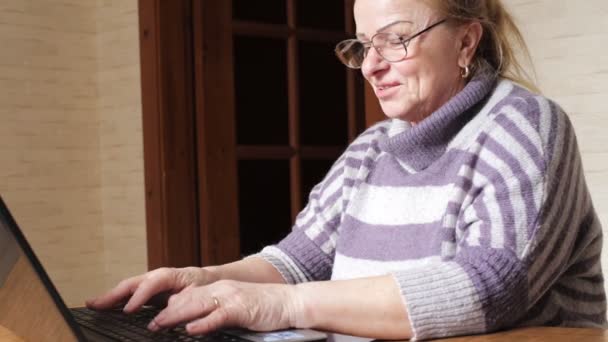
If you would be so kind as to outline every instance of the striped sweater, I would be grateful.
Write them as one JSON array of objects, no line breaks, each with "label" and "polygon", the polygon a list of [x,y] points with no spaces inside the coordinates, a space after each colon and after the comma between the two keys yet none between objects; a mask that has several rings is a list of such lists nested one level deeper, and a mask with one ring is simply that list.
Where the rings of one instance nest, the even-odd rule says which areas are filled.
[{"label": "striped sweater", "polygon": [[336,162],[322,182],[313,188],[307,205],[298,216],[292,232],[277,245],[264,248],[258,255],[276,267],[288,283],[354,278],[391,274],[398,284],[408,313],[415,339],[490,332],[511,327],[537,325],[591,327],[605,327],[606,303],[600,261],[602,233],[585,181],[574,131],[569,119],[556,104],[503,79],[486,70],[477,74],[464,89],[430,116],[415,126],[396,119],[384,121],[370,128],[356,139]]}]

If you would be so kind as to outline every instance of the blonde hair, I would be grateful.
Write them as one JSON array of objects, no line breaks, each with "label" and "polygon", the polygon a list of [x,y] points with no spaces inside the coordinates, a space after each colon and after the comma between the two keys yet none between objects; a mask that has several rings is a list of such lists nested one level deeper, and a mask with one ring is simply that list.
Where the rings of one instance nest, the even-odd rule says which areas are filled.
[{"label": "blonde hair", "polygon": [[[477,49],[476,56],[472,66],[473,71],[477,70],[485,62],[489,63],[496,71],[499,76],[512,80],[535,92],[540,92],[535,81],[535,74],[529,50],[521,33],[510,14],[505,8],[500,0],[433,0],[432,5],[448,17],[463,22],[477,21],[483,26],[483,35]],[[532,77],[525,69],[515,52],[519,50],[526,61],[532,68]]]}]

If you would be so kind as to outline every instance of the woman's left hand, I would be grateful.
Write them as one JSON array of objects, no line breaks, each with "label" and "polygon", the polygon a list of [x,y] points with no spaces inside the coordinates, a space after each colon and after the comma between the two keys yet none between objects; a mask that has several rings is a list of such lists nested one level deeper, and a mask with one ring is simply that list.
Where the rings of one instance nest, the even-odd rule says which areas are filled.
[{"label": "woman's left hand", "polygon": [[156,316],[147,328],[155,331],[185,323],[187,332],[192,335],[205,334],[224,327],[241,327],[257,331],[267,331],[287,328],[296,326],[296,316],[301,307],[295,286],[280,284],[268,284],[250,283],[227,280],[222,280],[212,284],[198,287],[190,286],[169,298],[167,307]]}]

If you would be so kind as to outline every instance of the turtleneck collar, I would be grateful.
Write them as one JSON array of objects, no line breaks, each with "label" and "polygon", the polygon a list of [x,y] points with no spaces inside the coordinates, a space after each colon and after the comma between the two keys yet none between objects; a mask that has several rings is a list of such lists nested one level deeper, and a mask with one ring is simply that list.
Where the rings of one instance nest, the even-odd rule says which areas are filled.
[{"label": "turtleneck collar", "polygon": [[385,140],[380,141],[380,149],[397,157],[417,171],[423,170],[444,154],[448,144],[461,129],[477,112],[483,101],[495,86],[496,74],[491,68],[487,67],[479,70],[463,89],[437,110],[416,125],[405,124],[402,120],[394,119],[392,125],[397,125],[396,129],[401,132],[389,135]]}]

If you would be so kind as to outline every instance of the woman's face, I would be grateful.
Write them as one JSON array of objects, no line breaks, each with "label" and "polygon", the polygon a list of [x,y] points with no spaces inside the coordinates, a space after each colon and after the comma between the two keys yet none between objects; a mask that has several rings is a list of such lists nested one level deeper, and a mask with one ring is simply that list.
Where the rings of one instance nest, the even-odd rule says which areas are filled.
[{"label": "woman's face", "polygon": [[[385,114],[391,118],[397,118],[417,123],[436,110],[464,87],[465,83],[461,76],[459,67],[460,31],[448,21],[437,26],[410,41],[406,59],[391,63],[383,59],[374,48],[370,48],[362,66],[362,73],[371,84]],[[364,42],[369,42],[373,35],[379,32],[392,32],[407,38],[444,18],[425,1],[419,0],[356,0],[354,11],[358,39]]]}]

